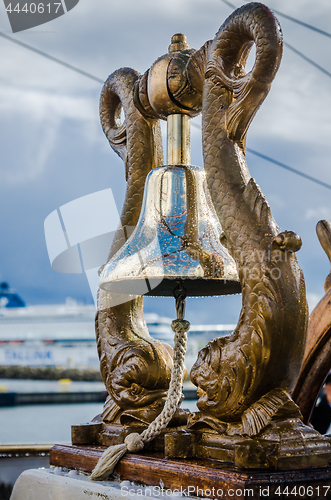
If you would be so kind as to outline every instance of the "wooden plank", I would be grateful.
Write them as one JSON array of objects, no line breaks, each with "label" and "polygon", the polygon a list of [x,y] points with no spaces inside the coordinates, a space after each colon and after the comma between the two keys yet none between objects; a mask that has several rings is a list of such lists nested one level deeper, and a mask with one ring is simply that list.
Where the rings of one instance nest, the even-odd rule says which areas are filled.
[{"label": "wooden plank", "polygon": [[[115,468],[114,477],[123,480],[135,481],[150,486],[157,486],[163,484],[165,489],[182,489],[195,488],[195,493],[199,487],[198,493],[204,492],[196,496],[203,496],[207,490],[220,489],[227,493],[230,489],[239,492],[249,488],[252,492],[252,498],[260,494],[260,489],[267,488],[269,496],[273,495],[277,487],[285,488],[287,484],[290,488],[302,486],[300,498],[305,499],[312,498],[310,487],[317,493],[317,487],[323,489],[330,485],[331,494],[331,468],[298,470],[294,471],[275,472],[269,471],[246,471],[235,470],[231,465],[209,460],[198,460],[164,459],[161,454],[153,453],[138,455],[128,454],[123,457]],[[105,448],[94,446],[73,446],[55,445],[50,452],[50,464],[52,465],[78,469],[87,472],[91,472]],[[242,492],[238,496],[234,495],[230,498],[242,500]],[[274,498],[282,498],[280,495]]]}]

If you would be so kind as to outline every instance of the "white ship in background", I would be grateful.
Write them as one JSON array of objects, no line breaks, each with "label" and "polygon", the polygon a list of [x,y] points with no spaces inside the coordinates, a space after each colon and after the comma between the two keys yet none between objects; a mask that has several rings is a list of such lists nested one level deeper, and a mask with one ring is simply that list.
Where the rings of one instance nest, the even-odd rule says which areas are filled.
[{"label": "white ship in background", "polygon": [[[81,305],[74,300],[68,298],[65,304],[55,305],[42,305],[26,306],[21,298],[9,288],[6,283],[0,283],[0,366],[60,366],[66,368],[90,368],[99,369],[99,361],[96,347],[94,319],[96,311],[94,305]],[[191,325],[188,341],[188,346],[185,365],[190,369],[196,359],[198,351],[214,338],[231,334],[236,325]],[[171,319],[154,314],[145,313],[144,317],[151,336],[173,345],[173,333],[171,329]]]}]

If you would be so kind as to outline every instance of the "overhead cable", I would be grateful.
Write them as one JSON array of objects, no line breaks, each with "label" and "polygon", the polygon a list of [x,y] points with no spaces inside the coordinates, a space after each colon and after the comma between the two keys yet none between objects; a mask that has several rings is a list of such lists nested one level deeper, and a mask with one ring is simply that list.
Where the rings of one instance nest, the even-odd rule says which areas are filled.
[{"label": "overhead cable", "polygon": [[[295,174],[305,178],[311,181],[329,189],[331,189],[331,185],[320,180],[296,169],[274,159],[257,151],[250,148],[246,148],[246,151],[267,161],[283,168]],[[201,129],[200,125],[196,123],[192,122],[192,126]]]},{"label": "overhead cable", "polygon": [[329,189],[331,189],[331,185],[302,172],[272,158],[250,148],[247,148],[247,152],[248,152],[265,160],[281,167],[309,180]]},{"label": "overhead cable", "polygon": [[0,36],[27,49],[36,53],[54,62],[74,71],[99,83],[104,83],[104,80],[101,79],[72,65],[67,63],[36,48],[6,34],[0,31]]},{"label": "overhead cable", "polygon": [[228,6],[232,8],[237,9],[237,7],[233,4],[230,2],[226,0],[220,0],[224,2],[223,3],[227,4]]},{"label": "overhead cable", "polygon": [[[287,15],[273,8],[271,10],[276,13],[276,14],[285,18],[306,28],[316,32],[320,34],[328,37],[331,38],[331,34],[322,30],[311,25],[301,21],[297,19]],[[223,1],[225,0],[221,0]]]},{"label": "overhead cable", "polygon": [[[46,53],[27,44],[1,32],[0,31],[0,36],[27,49],[32,51],[50,60],[97,82],[104,84],[103,80],[72,65],[65,62]],[[290,171],[322,186],[331,189],[331,185],[328,184],[291,167],[282,163],[254,150],[247,148],[247,151],[272,163]],[[309,59],[301,53],[288,44],[286,43],[285,45],[326,74],[331,77],[331,73],[328,72]],[[234,8],[236,7],[226,0],[221,0],[225,3]],[[192,123],[192,125],[201,128],[198,124]]]},{"label": "overhead cable", "polygon": [[[301,52],[288,43],[284,41],[284,46],[285,46],[291,50],[297,55],[312,65],[317,69],[322,72],[326,75],[330,77],[331,77],[331,73],[329,71],[322,67],[311,59],[306,56]],[[302,24],[311,29],[314,29],[314,31],[321,32],[320,34],[323,34],[330,37],[331,39],[331,34],[328,34],[328,33],[313,27],[309,25],[304,25],[306,24],[296,20],[294,21],[298,22],[300,24]],[[224,3],[230,7],[236,9],[237,7],[233,4],[227,0],[220,0]],[[278,11],[274,10],[276,13],[280,14]],[[293,22],[295,18],[290,18]],[[284,15],[284,16],[289,18],[289,16]]]},{"label": "overhead cable", "polygon": [[[278,15],[287,19],[293,22],[306,28],[316,32],[324,36],[331,38],[331,34],[313,26],[281,12],[271,7],[271,10]],[[237,7],[233,4],[230,2],[226,0],[221,0],[222,2],[226,4],[232,8],[236,9]]]},{"label": "overhead cable", "polygon": [[301,52],[296,49],[291,45],[286,42],[283,42],[285,46],[309,63],[322,72],[328,76],[331,77],[331,73],[322,67],[306,56]]}]

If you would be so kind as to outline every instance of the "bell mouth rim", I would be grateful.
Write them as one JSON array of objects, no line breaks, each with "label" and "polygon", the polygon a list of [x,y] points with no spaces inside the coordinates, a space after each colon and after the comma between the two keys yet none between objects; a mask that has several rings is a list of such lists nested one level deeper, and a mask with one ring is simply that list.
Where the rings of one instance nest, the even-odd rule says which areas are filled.
[{"label": "bell mouth rim", "polygon": [[116,294],[122,294],[134,296],[167,297],[173,297],[175,289],[180,282],[186,290],[186,297],[202,297],[228,295],[241,294],[241,285],[239,281],[235,279],[219,278],[189,277],[177,277],[160,277],[142,278],[130,277],[104,282],[99,285],[102,290]]}]

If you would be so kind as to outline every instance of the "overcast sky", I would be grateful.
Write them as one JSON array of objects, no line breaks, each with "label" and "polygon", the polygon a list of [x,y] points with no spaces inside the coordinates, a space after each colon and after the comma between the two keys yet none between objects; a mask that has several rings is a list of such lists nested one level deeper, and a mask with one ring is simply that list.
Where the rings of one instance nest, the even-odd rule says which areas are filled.
[{"label": "overcast sky", "polygon": [[[62,302],[69,296],[85,303],[92,303],[92,298],[85,274],[59,274],[51,268],[44,239],[44,220],[52,212],[64,204],[88,194],[111,187],[120,212],[125,190],[124,169],[121,161],[111,150],[100,126],[98,109],[101,84],[95,82],[0,37],[0,131],[1,143],[0,188],[1,212],[0,280],[9,282],[28,304]],[[105,80],[110,73],[123,66],[129,66],[142,73],[149,68],[155,59],[166,52],[172,35],[180,31],[186,35],[190,46],[197,49],[207,40],[212,38],[232,9],[219,0],[171,0],[163,1],[139,0],[81,0],[74,9],[48,24],[13,35],[2,1],[0,5],[0,31],[33,46]],[[325,182],[331,184],[330,155],[331,123],[330,119],[331,79],[285,47],[282,63],[268,97],[252,123],[247,137],[247,146]],[[297,256],[305,274],[309,302],[313,307],[324,293],[323,286],[330,265],[317,240],[315,226],[318,220],[331,218],[331,191],[247,153],[247,160],[250,171],[261,187],[281,228],[295,231],[302,237],[303,246]],[[331,40],[279,16],[285,40],[331,73]],[[236,323],[240,308],[240,297],[188,300],[187,316],[192,322]],[[330,0],[266,0],[268,6],[330,32],[331,6]],[[172,299],[147,299],[146,310],[173,316],[174,307]],[[192,126],[192,163],[202,165],[200,131]]]}]

